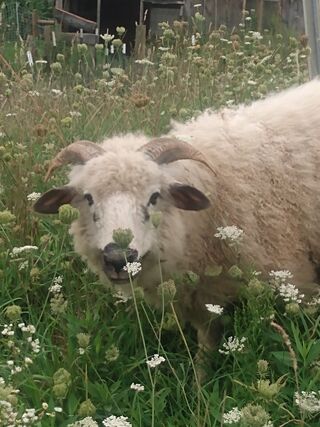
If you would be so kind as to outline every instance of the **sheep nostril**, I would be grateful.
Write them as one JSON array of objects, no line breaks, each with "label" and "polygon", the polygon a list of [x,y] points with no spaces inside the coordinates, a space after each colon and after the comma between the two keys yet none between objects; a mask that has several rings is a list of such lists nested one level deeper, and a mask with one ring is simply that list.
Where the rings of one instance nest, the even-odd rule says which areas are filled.
[{"label": "sheep nostril", "polygon": [[113,268],[116,273],[120,273],[127,262],[135,262],[138,258],[138,251],[134,249],[129,248],[125,251],[118,246],[118,245],[114,243],[110,243],[106,245],[103,251],[103,259],[106,267]]}]

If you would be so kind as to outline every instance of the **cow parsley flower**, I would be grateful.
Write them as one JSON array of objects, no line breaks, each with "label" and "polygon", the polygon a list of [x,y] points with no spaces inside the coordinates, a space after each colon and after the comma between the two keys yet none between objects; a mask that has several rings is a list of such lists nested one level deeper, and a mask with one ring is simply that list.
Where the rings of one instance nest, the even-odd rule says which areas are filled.
[{"label": "cow parsley flower", "polygon": [[162,356],[159,356],[159,354],[155,354],[146,362],[147,364],[150,368],[154,368],[161,364],[161,363],[165,362],[166,359]]},{"label": "cow parsley flower", "polygon": [[75,422],[76,423],[70,424],[69,423],[68,427],[98,427],[98,423],[91,418],[93,417],[87,417],[83,419]]},{"label": "cow parsley flower", "polygon": [[228,412],[223,414],[223,423],[226,424],[231,424],[239,422],[241,418],[241,412],[238,407],[234,407],[229,411]]},{"label": "cow parsley flower", "polygon": [[128,274],[132,276],[134,276],[138,274],[141,270],[142,269],[141,264],[140,262],[131,262],[133,263],[128,262],[123,268],[124,271],[127,271]]},{"label": "cow parsley flower", "polygon": [[277,271],[271,270],[270,274],[269,272],[270,279],[271,277],[272,283],[276,286],[278,286],[286,282],[293,277],[292,273],[288,270],[281,270]]},{"label": "cow parsley flower", "polygon": [[132,383],[130,387],[130,389],[136,391],[136,392],[140,392],[144,391],[144,386],[138,383],[136,383],[138,384]]},{"label": "cow parsley flower", "polygon": [[12,257],[16,257],[22,253],[25,252],[32,252],[30,251],[38,250],[38,248],[37,246],[27,245],[26,246],[20,247],[14,247],[11,252],[10,255]]},{"label": "cow parsley flower", "polygon": [[207,304],[205,304],[205,306],[209,312],[214,314],[221,315],[223,313],[224,309],[224,308],[219,305]]},{"label": "cow parsley flower", "polygon": [[27,195],[27,200],[30,201],[35,201],[39,199],[41,195],[42,194],[37,192],[33,192]]},{"label": "cow parsley flower", "polygon": [[102,422],[105,427],[132,427],[132,424],[128,421],[128,417],[120,416],[118,417],[113,415],[108,417]]},{"label": "cow parsley flower", "polygon": [[283,299],[286,302],[290,302],[290,303],[294,302],[299,304],[301,303],[303,298],[304,298],[304,294],[299,294],[299,290],[292,284],[289,283],[287,284],[284,283],[279,286],[279,294]]},{"label": "cow parsley flower", "polygon": [[232,226],[221,227],[217,227],[217,232],[214,236],[220,239],[221,240],[229,242],[227,243],[233,244],[240,243],[243,237],[244,231],[233,224]]},{"label": "cow parsley flower", "polygon": [[243,351],[245,347],[245,343],[247,339],[244,337],[240,338],[234,337],[230,336],[232,337],[228,337],[227,342],[223,343],[222,348],[223,346],[223,349],[219,349],[219,353],[227,355],[231,353],[241,352]]},{"label": "cow parsley flower", "polygon": [[300,392],[295,392],[294,396],[295,398],[295,404],[303,411],[310,414],[315,414],[319,412],[320,414],[320,391],[316,392],[313,391],[309,392],[304,391]]}]

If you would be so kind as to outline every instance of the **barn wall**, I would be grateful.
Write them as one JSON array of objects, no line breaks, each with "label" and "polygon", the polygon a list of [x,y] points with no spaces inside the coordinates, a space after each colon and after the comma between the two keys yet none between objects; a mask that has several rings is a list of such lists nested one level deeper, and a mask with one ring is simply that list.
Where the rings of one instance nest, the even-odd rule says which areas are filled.
[{"label": "barn wall", "polygon": [[[202,3],[202,7],[198,9],[206,18],[208,23],[212,23],[213,26],[217,28],[222,24],[226,25],[230,28],[238,25],[241,20],[241,13],[243,5],[243,0],[204,0],[200,1],[194,0],[185,0],[185,4],[184,11],[187,18],[194,15],[195,10],[193,5],[197,3]],[[295,32],[300,33],[304,32],[303,5],[303,0],[279,0],[281,1],[264,0],[264,9],[262,25],[263,28],[268,28],[275,23],[274,17],[278,16],[282,22],[286,24],[289,28]],[[246,10],[255,9],[257,12],[259,0],[246,0]]]}]

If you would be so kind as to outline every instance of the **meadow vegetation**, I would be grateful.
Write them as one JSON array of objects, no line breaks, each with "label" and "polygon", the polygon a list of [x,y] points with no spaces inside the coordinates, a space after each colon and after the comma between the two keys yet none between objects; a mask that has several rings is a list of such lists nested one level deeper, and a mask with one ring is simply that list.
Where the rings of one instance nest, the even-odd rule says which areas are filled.
[{"label": "meadow vegetation", "polygon": [[[65,182],[65,170],[54,176],[49,183],[43,182],[48,162],[63,147],[78,138],[96,141],[119,132],[142,131],[153,136],[167,131],[171,119],[188,120],[209,106],[218,109],[261,98],[271,91],[276,91],[307,80],[307,61],[309,52],[306,39],[255,32],[254,16],[247,15],[240,27],[230,32],[223,26],[215,30],[206,28],[204,18],[197,13],[189,27],[186,23],[162,24],[162,36],[149,45],[146,59],[134,60],[122,55],[123,28],[119,27],[113,39],[108,34],[93,49],[83,44],[64,45],[60,43],[49,52],[39,45],[33,55],[33,64],[27,63],[25,43],[8,43],[0,47],[0,233],[0,426],[93,426],[194,427],[231,425],[244,427],[319,426],[320,400],[320,301],[305,302],[293,286],[289,272],[272,273],[268,283],[261,280],[257,272],[244,273],[234,266],[229,273],[240,278],[244,289],[238,307],[222,311],[210,300],[205,308],[212,312],[212,319],[222,315],[225,331],[219,349],[207,355],[207,382],[201,386],[194,379],[193,357],[196,351],[195,333],[186,325],[182,332],[171,303],[164,307],[164,317],[146,304],[137,279],[133,299],[126,300],[99,283],[73,251],[67,228],[75,213],[63,209],[58,216],[42,217],[32,212],[32,205],[42,191]],[[189,286],[197,286],[197,277],[189,271]],[[207,230],[219,238],[224,238],[223,230]],[[218,275],[219,271],[208,266],[208,275]]]}]

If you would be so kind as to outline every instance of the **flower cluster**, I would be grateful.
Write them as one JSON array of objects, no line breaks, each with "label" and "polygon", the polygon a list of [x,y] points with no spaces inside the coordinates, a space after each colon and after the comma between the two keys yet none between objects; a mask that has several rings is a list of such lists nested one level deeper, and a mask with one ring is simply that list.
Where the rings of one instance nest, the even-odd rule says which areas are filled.
[{"label": "flower cluster", "polygon": [[50,307],[53,314],[57,315],[65,313],[68,303],[67,299],[66,301],[62,292],[62,288],[63,276],[58,276],[53,279],[53,283],[49,288],[49,292],[52,293],[52,297],[50,300]]},{"label": "flower cluster", "polygon": [[292,303],[292,302],[300,304],[301,303],[303,298],[304,298],[304,294],[300,294],[298,289],[292,284],[289,283],[287,284],[284,283],[279,286],[279,294],[283,299],[286,302]]},{"label": "flower cluster", "polygon": [[12,257],[17,257],[23,253],[25,252],[29,252],[33,251],[38,250],[38,248],[37,246],[27,245],[26,246],[20,247],[14,247],[11,252],[10,255]]},{"label": "flower cluster", "polygon": [[222,227],[217,227],[217,232],[214,236],[220,239],[221,240],[225,241],[231,245],[231,246],[237,244],[241,243],[244,234],[243,230],[234,225],[230,226]]},{"label": "flower cluster", "polygon": [[223,314],[224,308],[219,305],[207,304],[205,304],[206,309],[211,313],[219,315]]},{"label": "flower cluster", "polygon": [[275,286],[278,286],[286,282],[293,277],[292,273],[290,271],[286,270],[281,270],[277,271],[271,270],[271,271],[269,274],[270,277],[272,282]]},{"label": "flower cluster", "polygon": [[147,364],[150,368],[154,368],[161,364],[161,363],[165,362],[166,359],[162,356],[159,356],[159,354],[155,354],[146,362]]},{"label": "flower cluster", "polygon": [[140,262],[131,262],[133,263],[128,262],[123,268],[124,271],[127,271],[128,274],[132,276],[134,276],[138,274],[141,270],[142,269],[141,264]]},{"label": "flower cluster", "polygon": [[144,386],[140,384],[136,383],[138,384],[132,383],[130,387],[130,389],[136,391],[136,392],[140,392],[144,391]]},{"label": "flower cluster", "polygon": [[27,195],[27,200],[30,201],[36,201],[40,198],[41,194],[42,193],[35,192],[33,192]]},{"label": "flower cluster", "polygon": [[223,423],[226,424],[231,424],[239,422],[241,418],[241,412],[238,407],[235,407],[223,414]]},{"label": "flower cluster", "polygon": [[309,392],[304,391],[300,392],[295,392],[294,397],[295,404],[304,412],[309,414],[313,414],[320,413],[320,392],[317,393],[313,391]]},{"label": "flower cluster", "polygon": [[132,424],[128,421],[128,417],[120,416],[118,417],[113,415],[108,417],[102,422],[104,427],[132,427]]},{"label": "flower cluster", "polygon": [[244,337],[240,338],[231,336],[227,338],[227,342],[223,343],[222,348],[223,346],[223,349],[219,349],[219,353],[227,355],[233,353],[242,352],[245,348],[245,342],[248,340]]}]

